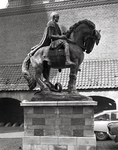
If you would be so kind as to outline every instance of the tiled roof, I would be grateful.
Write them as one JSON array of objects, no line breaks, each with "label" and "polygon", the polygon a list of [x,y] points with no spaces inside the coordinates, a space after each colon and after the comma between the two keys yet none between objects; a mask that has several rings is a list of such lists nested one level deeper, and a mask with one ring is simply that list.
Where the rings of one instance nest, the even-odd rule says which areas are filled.
[{"label": "tiled roof", "polygon": [[[110,60],[94,60],[84,61],[81,66],[81,72],[78,72],[77,77],[76,88],[79,89],[95,89],[114,88],[118,88],[118,59],[112,60],[114,59]],[[26,81],[22,75],[21,70],[21,64],[16,64],[18,65],[1,65],[0,68],[0,91],[20,90],[28,90],[27,82]],[[66,90],[68,85],[69,75],[69,69],[62,69],[61,73],[60,71],[59,73],[57,69],[51,69],[50,78],[51,82],[54,84],[57,82],[61,83],[64,89]],[[30,72],[33,74],[34,74],[34,70],[31,66],[30,68]]]},{"label": "tiled roof", "polygon": [[[107,88],[117,88],[118,86],[118,60],[93,60],[89,61],[84,61],[82,65],[81,66],[81,72],[78,72],[77,76],[76,87],[78,89],[84,89]],[[60,82],[63,86],[64,89],[68,89],[67,88],[69,77],[69,69],[65,69],[61,72],[63,73],[57,73],[57,75],[51,80],[56,83],[56,82]]]},{"label": "tiled roof", "polygon": [[21,64],[17,64],[19,65],[4,65],[0,66],[0,91],[9,90],[28,90],[28,88],[26,84],[26,82],[23,76],[22,77],[21,68]]}]

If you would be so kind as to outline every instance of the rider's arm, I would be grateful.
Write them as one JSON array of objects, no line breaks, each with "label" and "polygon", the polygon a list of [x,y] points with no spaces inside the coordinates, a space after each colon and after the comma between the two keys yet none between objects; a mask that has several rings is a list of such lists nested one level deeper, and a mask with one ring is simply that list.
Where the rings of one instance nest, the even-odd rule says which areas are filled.
[{"label": "rider's arm", "polygon": [[54,31],[54,27],[49,27],[49,31],[48,35],[50,39],[55,40],[59,39],[59,35],[55,35]]},{"label": "rider's arm", "polygon": [[66,36],[64,35],[55,35],[54,30],[54,28],[53,27],[49,27],[49,34],[48,34],[50,39],[55,40],[62,39],[66,39]]}]

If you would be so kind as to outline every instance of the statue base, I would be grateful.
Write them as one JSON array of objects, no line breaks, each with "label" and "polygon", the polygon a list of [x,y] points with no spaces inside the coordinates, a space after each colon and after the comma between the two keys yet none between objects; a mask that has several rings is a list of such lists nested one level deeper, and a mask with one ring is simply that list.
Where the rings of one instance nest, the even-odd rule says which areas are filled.
[{"label": "statue base", "polygon": [[[78,99],[74,100],[67,95],[65,97],[65,94],[63,98],[61,101],[62,96],[57,98],[60,98],[55,100],[54,101],[54,96],[51,100],[51,97],[46,96],[45,99],[40,97],[40,101],[28,101],[24,100],[21,104],[24,108],[24,135],[22,145],[23,143],[23,150],[39,150],[37,149],[46,150],[90,150],[88,149],[96,150],[96,139],[94,133],[94,106],[98,104],[91,99],[91,98],[78,95]],[[66,98],[68,97],[69,99]]]},{"label": "statue base", "polygon": [[82,95],[79,94],[79,92],[73,93],[64,92],[58,93],[60,92],[45,91],[41,91],[43,92],[36,92],[32,98],[31,101],[75,101],[73,100],[82,101],[91,101],[92,99],[92,98]]}]

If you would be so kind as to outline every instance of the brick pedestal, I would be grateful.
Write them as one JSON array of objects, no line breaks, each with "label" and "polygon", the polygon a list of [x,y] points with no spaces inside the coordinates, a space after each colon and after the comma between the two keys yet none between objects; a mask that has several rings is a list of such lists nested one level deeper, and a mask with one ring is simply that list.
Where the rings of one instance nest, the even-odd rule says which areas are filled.
[{"label": "brick pedestal", "polygon": [[25,135],[23,139],[23,150],[96,150],[96,140],[94,134],[94,106],[97,103],[91,100],[92,101],[49,101],[33,102],[23,101],[20,105],[24,107],[24,129]]}]

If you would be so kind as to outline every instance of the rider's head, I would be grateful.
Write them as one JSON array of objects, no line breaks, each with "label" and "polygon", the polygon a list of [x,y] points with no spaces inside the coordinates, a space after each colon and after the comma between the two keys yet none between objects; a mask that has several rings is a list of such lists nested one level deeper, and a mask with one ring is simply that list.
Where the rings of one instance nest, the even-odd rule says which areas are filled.
[{"label": "rider's head", "polygon": [[59,14],[56,12],[52,12],[50,16],[52,18],[50,19],[56,22],[58,22],[59,18]]}]

